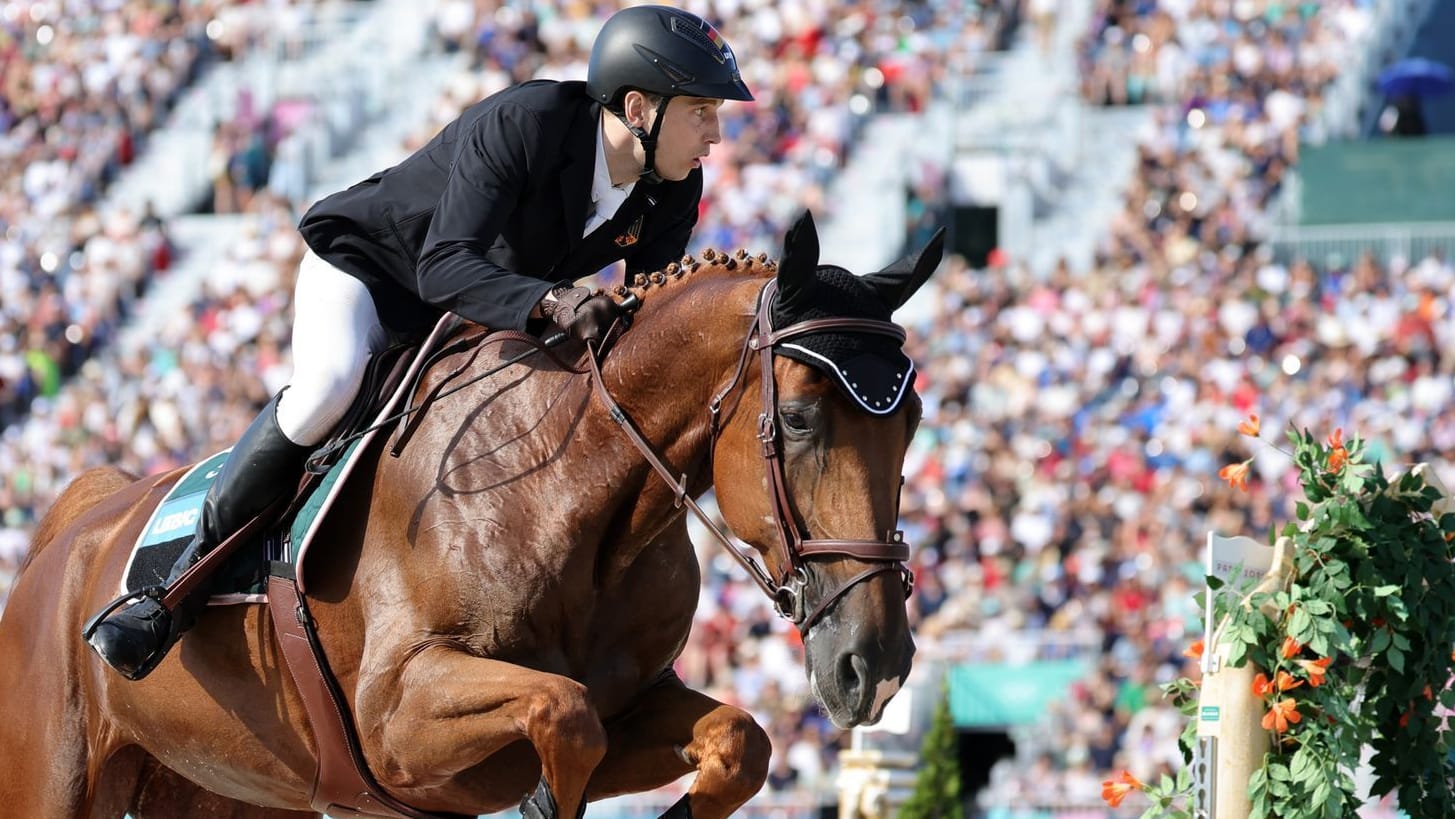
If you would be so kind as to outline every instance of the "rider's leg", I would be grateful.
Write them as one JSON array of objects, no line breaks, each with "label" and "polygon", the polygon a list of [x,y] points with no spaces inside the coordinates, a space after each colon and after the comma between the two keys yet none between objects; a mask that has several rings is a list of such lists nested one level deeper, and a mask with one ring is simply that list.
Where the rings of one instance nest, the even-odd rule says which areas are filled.
[{"label": "rider's leg", "polygon": [[[361,384],[370,354],[382,347],[385,336],[370,294],[360,281],[328,265],[310,252],[301,263],[295,294],[293,349],[295,365],[292,383],[263,409],[231,452],[205,500],[196,536],[177,560],[166,581],[169,585],[231,534],[296,486],[307,454],[323,440],[344,415]],[[99,623],[89,642],[103,659],[131,680],[148,675],[179,636],[193,624],[209,593],[201,586],[170,613],[150,596]]]}]

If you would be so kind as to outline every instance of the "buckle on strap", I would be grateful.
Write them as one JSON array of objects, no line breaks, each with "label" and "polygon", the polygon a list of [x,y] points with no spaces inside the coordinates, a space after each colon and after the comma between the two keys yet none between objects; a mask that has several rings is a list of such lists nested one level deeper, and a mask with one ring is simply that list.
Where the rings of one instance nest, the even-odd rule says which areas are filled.
[{"label": "buckle on strap", "polygon": [[794,569],[774,592],[772,598],[775,611],[782,617],[796,624],[801,623],[805,616],[804,592],[808,578],[804,569],[800,567]]}]

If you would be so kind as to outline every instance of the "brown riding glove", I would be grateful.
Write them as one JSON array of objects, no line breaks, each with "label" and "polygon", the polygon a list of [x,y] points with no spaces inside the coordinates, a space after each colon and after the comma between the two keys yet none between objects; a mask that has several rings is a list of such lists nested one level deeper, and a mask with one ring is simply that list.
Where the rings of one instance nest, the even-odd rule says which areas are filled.
[{"label": "brown riding glove", "polygon": [[597,342],[603,339],[614,321],[622,311],[619,305],[609,296],[603,292],[585,287],[563,285],[550,290],[550,297],[541,301],[541,314],[559,328],[578,340]]}]

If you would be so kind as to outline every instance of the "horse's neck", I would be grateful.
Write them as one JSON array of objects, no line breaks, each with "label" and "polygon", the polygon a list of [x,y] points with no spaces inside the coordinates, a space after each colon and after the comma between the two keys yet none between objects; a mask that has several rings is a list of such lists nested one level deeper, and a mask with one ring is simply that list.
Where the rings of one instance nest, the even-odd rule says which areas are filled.
[{"label": "horse's neck", "polygon": [[[556,549],[563,540],[583,549],[599,548],[596,570],[613,573],[631,565],[644,547],[681,519],[673,488],[657,475],[593,392],[592,379],[547,366],[527,364],[503,372],[431,407],[400,464],[385,463],[381,484],[390,495],[409,498],[398,539],[448,565],[460,544],[512,543],[541,550],[542,565],[556,559],[573,560]],[[761,280],[724,277],[678,281],[647,290],[634,325],[607,355],[603,375],[608,392],[675,475],[686,475],[690,493],[701,494],[710,486],[708,401],[736,368]],[[426,379],[426,391],[468,360],[468,351],[441,362]],[[495,351],[471,366],[493,368],[504,353]]]},{"label": "horse's neck", "polygon": [[[677,283],[681,290],[647,294],[641,316],[610,355],[605,375],[606,388],[675,475],[685,477],[690,495],[701,495],[710,485],[710,398],[730,380],[737,367],[752,320],[752,312],[762,280],[739,278]],[[633,484],[644,486],[644,491],[627,500],[625,508],[614,511],[613,520],[630,521],[621,534],[624,548],[638,547],[683,513],[670,486],[632,446],[628,446]],[[590,405],[619,440],[628,440],[600,403]]]}]

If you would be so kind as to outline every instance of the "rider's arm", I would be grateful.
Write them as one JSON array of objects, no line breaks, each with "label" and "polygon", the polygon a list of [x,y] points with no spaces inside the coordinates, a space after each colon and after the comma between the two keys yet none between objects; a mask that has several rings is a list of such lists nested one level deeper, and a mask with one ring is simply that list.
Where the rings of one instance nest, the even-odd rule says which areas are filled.
[{"label": "rider's arm", "polygon": [[417,265],[418,291],[425,302],[497,329],[523,329],[533,310],[556,282],[512,272],[492,262],[486,255],[518,206],[530,174],[540,172],[548,145],[560,142],[546,139],[537,115],[519,105],[503,104],[487,112],[462,135],[446,185],[427,232]]}]

